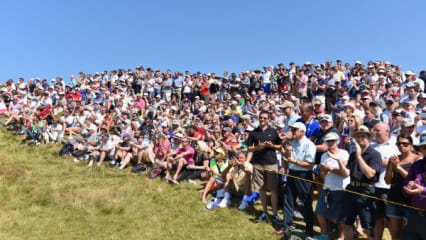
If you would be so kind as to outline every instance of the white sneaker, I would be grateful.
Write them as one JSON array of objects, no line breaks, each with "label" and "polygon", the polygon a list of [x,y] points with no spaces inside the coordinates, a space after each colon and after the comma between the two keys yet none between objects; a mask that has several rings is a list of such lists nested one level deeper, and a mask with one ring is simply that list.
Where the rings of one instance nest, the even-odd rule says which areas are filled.
[{"label": "white sneaker", "polygon": [[231,205],[231,201],[227,200],[228,199],[223,198],[219,204],[218,206],[221,208],[225,208]]},{"label": "white sneaker", "polygon": [[88,167],[92,167],[93,166],[93,162],[95,161],[91,160],[90,160],[88,164]]},{"label": "white sneaker", "polygon": [[211,210],[216,200],[215,196],[214,198],[213,196],[208,202],[206,206],[206,209]]},{"label": "white sneaker", "polygon": [[81,161],[77,158],[74,158],[74,162],[77,163]]},{"label": "white sneaker", "polygon": [[197,185],[199,184],[195,181],[191,179],[190,180],[189,178],[188,183],[195,185]]}]

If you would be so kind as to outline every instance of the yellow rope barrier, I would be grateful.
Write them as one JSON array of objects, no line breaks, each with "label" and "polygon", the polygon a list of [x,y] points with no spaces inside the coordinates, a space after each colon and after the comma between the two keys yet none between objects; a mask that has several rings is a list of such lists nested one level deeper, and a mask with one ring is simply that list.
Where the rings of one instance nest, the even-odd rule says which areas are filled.
[{"label": "yellow rope barrier", "polygon": [[258,169],[260,170],[272,172],[277,174],[282,175],[296,179],[324,186],[329,187],[329,188],[343,191],[347,192],[361,196],[366,197],[377,200],[392,204],[422,212],[426,210],[426,209],[422,209],[401,203],[388,200],[369,195],[349,190],[329,185],[324,183],[316,182],[312,180],[306,179],[288,174],[286,173],[280,173],[280,172],[265,168],[258,165],[253,165],[253,167]]}]

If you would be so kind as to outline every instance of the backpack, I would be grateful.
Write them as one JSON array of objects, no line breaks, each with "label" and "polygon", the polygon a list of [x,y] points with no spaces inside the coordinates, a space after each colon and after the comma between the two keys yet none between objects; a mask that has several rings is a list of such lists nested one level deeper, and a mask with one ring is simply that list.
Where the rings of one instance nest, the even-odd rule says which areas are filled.
[{"label": "backpack", "polygon": [[68,143],[63,146],[62,147],[59,153],[60,157],[61,156],[71,155],[74,152],[73,145],[70,143]]},{"label": "backpack", "polygon": [[153,179],[158,177],[162,175],[163,174],[165,170],[163,168],[159,167],[155,168],[154,168],[149,171],[147,175],[149,179]]},{"label": "backpack", "polygon": [[87,154],[87,151],[85,150],[77,150],[71,154],[75,157],[78,158],[82,157]]},{"label": "backpack", "polygon": [[141,173],[146,171],[147,169],[147,167],[142,163],[138,164],[136,164],[132,169],[131,171],[134,173]]}]

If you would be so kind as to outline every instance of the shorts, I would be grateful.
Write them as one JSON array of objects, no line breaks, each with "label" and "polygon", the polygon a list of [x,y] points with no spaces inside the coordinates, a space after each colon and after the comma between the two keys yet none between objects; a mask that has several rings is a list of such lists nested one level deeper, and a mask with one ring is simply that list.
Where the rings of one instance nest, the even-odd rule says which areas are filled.
[{"label": "shorts", "polygon": [[344,191],[330,191],[330,198],[329,208],[327,208],[327,205],[325,201],[326,191],[323,189],[321,192],[316,206],[315,213],[324,217],[335,220],[338,219],[340,214],[344,195]]},{"label": "shorts", "polygon": [[[255,192],[259,192],[260,190],[273,191],[278,191],[279,185],[279,175],[276,173],[278,170],[278,166],[277,164],[261,166],[256,164],[254,165],[253,166],[253,176],[252,180],[253,188]],[[270,170],[275,171],[275,172],[267,171],[266,171],[262,169],[255,168],[257,167],[262,167]]]},{"label": "shorts", "polygon": [[[362,227],[369,230],[373,230],[375,223],[375,200],[371,198],[354,194],[349,192],[345,192],[344,197],[344,201],[341,202],[341,211],[339,215],[338,221],[343,224],[352,226],[354,223],[358,214],[361,222]],[[347,190],[353,191],[372,196],[376,195],[375,194],[375,187],[355,187],[348,184]]]},{"label": "shorts", "polygon": [[[376,200],[375,203],[375,218],[378,219],[385,218],[386,216],[386,205],[384,201]],[[388,196],[389,189],[377,188],[375,190],[375,196],[381,199],[383,199],[387,200]]]},{"label": "shorts", "polygon": [[390,203],[386,203],[386,216],[392,218],[407,220],[411,212],[411,209],[401,206],[392,204]]}]

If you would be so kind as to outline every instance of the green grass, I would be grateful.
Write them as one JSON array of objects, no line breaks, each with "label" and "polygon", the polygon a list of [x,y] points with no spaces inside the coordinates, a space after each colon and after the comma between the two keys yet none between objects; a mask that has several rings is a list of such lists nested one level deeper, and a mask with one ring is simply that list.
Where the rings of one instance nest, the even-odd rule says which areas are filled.
[{"label": "green grass", "polygon": [[21,145],[18,138],[2,129],[0,136],[0,239],[164,239],[263,239],[267,238],[276,239],[272,234],[273,228],[267,224],[255,224],[249,220],[253,217],[234,208],[219,209],[213,212],[206,211],[199,199],[199,187],[188,184],[171,186],[159,179],[150,180],[144,175],[140,176],[130,173],[129,169],[117,174],[110,168],[89,168],[83,163],[75,164],[71,158],[58,157],[59,147],[44,146],[40,147]]},{"label": "green grass", "polygon": [[[0,132],[0,239],[112,239],[275,239],[280,239],[271,233],[275,230],[270,224],[252,222],[256,214],[252,211],[248,213],[240,212],[236,208],[220,209],[213,211],[206,211],[200,200],[198,190],[202,187],[185,184],[171,186],[160,179],[150,180],[144,175],[131,174],[129,169],[116,174],[112,169],[95,167],[89,168],[83,163],[75,164],[72,159],[58,156],[59,146],[31,146],[21,145],[19,139],[3,129]],[[303,239],[300,231],[290,239]],[[260,208],[258,203],[256,209]]]}]

